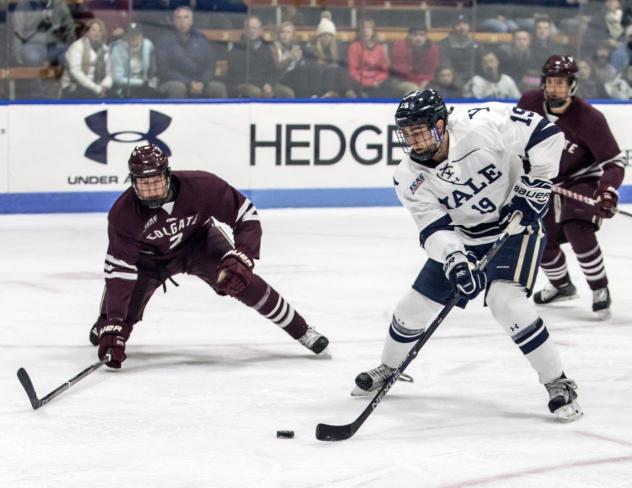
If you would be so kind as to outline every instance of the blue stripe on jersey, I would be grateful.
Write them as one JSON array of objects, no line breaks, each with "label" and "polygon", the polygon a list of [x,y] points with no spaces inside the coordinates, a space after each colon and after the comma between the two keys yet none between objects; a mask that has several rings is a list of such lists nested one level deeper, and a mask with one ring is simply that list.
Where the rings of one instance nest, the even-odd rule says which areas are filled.
[{"label": "blue stripe on jersey", "polygon": [[447,230],[451,231],[455,229],[453,224],[450,215],[446,215],[432,223],[427,226],[421,231],[419,236],[421,245],[423,248],[425,245],[425,241],[434,233],[441,230]]},{"label": "blue stripe on jersey", "polygon": [[474,226],[470,226],[466,227],[461,225],[454,226],[464,233],[469,237],[473,238],[493,236],[497,235],[501,232],[503,228],[497,220],[493,222],[485,223]]},{"label": "blue stripe on jersey", "polygon": [[561,129],[556,125],[551,123],[546,119],[542,118],[532,133],[530,138],[525,148],[525,153],[528,153],[530,149],[544,140],[548,138],[561,131]]}]

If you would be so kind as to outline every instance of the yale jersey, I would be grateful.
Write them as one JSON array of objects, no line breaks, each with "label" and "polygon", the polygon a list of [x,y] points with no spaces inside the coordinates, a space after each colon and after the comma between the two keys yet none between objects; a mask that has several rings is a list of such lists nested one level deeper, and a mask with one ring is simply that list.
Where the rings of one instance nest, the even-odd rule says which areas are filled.
[{"label": "yale jersey", "polygon": [[[493,242],[502,229],[499,221],[501,208],[511,200],[514,183],[524,174],[524,167],[529,168],[528,177],[550,180],[557,175],[564,142],[563,134],[558,127],[535,113],[500,103],[487,103],[450,118],[448,123],[449,149],[447,159],[434,169],[415,163],[409,156],[395,169],[394,182],[398,197],[411,214],[419,230],[421,243],[431,258],[441,261],[451,252],[463,249],[463,244],[474,245]],[[430,239],[440,231],[450,231],[450,235],[442,234],[442,239]]]}]

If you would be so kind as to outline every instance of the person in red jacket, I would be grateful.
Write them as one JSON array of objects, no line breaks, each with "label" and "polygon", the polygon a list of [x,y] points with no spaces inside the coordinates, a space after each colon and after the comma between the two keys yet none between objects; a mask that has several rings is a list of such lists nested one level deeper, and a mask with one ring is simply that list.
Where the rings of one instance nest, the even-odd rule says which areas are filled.
[{"label": "person in red jacket", "polygon": [[426,28],[419,26],[411,26],[406,38],[394,42],[392,52],[392,73],[397,79],[394,83],[394,96],[400,97],[412,91],[425,89],[434,77],[439,63],[439,51],[437,45],[428,38]]},{"label": "person in red jacket", "polygon": [[388,61],[384,47],[377,39],[377,34],[374,20],[366,19],[359,23],[356,40],[350,44],[348,51],[348,68],[355,91],[366,97],[384,97],[389,96],[389,90],[385,83],[388,78]]},{"label": "person in red jacket", "polygon": [[560,246],[564,242],[570,243],[593,295],[592,310],[602,319],[610,318],[611,299],[603,255],[596,236],[602,221],[615,215],[619,196],[618,191],[624,177],[624,158],[603,114],[575,94],[578,82],[578,66],[573,57],[566,55],[551,55],[542,68],[541,89],[525,92],[517,104],[519,108],[538,113],[561,128],[565,135],[566,143],[561,159],[559,173],[552,181],[557,186],[596,199],[596,206],[591,206],[555,193],[548,212],[543,220],[547,234],[547,241],[541,265],[551,284],[534,294],[534,301],[538,304],[547,304],[576,297],[576,289],[570,278],[565,255]]}]

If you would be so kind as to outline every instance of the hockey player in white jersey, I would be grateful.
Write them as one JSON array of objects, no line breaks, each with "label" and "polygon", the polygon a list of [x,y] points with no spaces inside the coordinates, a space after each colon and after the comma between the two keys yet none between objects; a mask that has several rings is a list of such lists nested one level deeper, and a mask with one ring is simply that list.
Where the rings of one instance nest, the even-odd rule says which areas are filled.
[{"label": "hockey player in white jersey", "polygon": [[[399,136],[407,155],[395,172],[394,183],[398,197],[411,214],[418,228],[420,243],[429,257],[411,288],[396,306],[384,345],[380,365],[357,376],[352,395],[365,395],[381,387],[424,332],[424,328],[458,290],[463,298],[459,304],[462,308],[484,290],[485,301],[493,316],[515,342],[535,370],[549,394],[549,410],[563,421],[577,420],[583,413],[577,402],[576,383],[565,376],[557,349],[529,297],[536,278],[545,238],[540,220],[546,211],[551,190],[551,180],[557,173],[565,138],[559,128],[533,112],[497,103],[483,104],[460,115],[451,117],[440,95],[433,89],[409,93],[400,101],[395,118]],[[484,271],[476,271],[474,267],[490,248],[516,209],[522,212],[521,231],[510,237]]]}]

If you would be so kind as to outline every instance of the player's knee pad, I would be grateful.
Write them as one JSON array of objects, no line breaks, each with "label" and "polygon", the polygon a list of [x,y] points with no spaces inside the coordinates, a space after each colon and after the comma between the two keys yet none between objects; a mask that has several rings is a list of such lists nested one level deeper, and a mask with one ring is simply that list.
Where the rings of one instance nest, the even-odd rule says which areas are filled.
[{"label": "player's knee pad", "polygon": [[393,318],[394,326],[403,329],[404,332],[417,332],[425,328],[428,323],[437,312],[442,308],[441,304],[433,301],[411,288],[407,292],[397,305],[393,313]]},{"label": "player's knee pad", "polygon": [[538,315],[533,304],[527,297],[524,287],[517,283],[503,280],[497,280],[491,283],[486,299],[486,302],[490,309],[494,317],[503,327],[509,336],[513,336],[525,327],[527,327],[538,319]]}]

